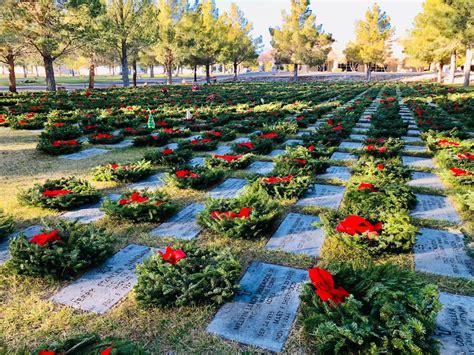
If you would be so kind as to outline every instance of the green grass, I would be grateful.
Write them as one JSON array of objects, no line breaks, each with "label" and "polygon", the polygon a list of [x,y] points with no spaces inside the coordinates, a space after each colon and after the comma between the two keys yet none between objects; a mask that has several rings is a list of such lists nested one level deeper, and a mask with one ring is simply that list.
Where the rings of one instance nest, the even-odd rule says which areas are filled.
[{"label": "green grass", "polygon": [[[174,352],[187,353],[213,352],[218,353],[235,353],[239,351],[258,351],[253,348],[226,341],[206,333],[205,328],[219,307],[214,306],[144,309],[138,307],[132,293],[104,315],[75,311],[70,308],[53,304],[47,299],[66,283],[61,282],[15,275],[6,267],[0,267],[0,350],[17,353],[85,332],[96,332],[103,337],[114,336],[139,341],[150,351],[156,353]],[[56,213],[38,208],[19,206],[16,197],[17,191],[50,178],[73,175],[91,180],[91,167],[112,160],[123,163],[141,159],[147,148],[133,148],[112,150],[106,154],[83,160],[72,162],[41,154],[35,150],[38,132],[12,130],[0,127],[0,207],[15,217],[21,227],[37,223],[42,217],[56,215]],[[331,238],[326,239],[320,259],[281,252],[268,251],[264,248],[269,238],[254,240],[235,240],[205,232],[198,237],[199,244],[220,247],[229,247],[239,258],[244,270],[251,261],[256,260],[306,269],[316,264],[324,265],[326,261],[333,259],[365,263],[372,259],[377,263],[390,261],[409,269],[414,269],[413,254],[402,254],[373,258],[364,252],[352,249]],[[174,240],[152,237],[147,233],[157,225],[121,223],[105,218],[97,224],[104,226],[119,238],[116,251],[131,243],[163,248]],[[441,290],[461,294],[474,295],[474,281],[423,274],[426,279],[437,284]],[[305,347],[300,326],[296,324],[284,349],[289,353],[306,353],[310,350]],[[205,200],[205,193],[175,189],[166,189],[180,204]],[[285,213],[301,212],[318,215],[320,209],[293,206],[291,201],[284,201]],[[93,182],[96,187],[106,193],[123,191],[124,185]],[[246,176],[245,171],[231,173],[235,176]],[[274,227],[284,219],[283,215]]]}]

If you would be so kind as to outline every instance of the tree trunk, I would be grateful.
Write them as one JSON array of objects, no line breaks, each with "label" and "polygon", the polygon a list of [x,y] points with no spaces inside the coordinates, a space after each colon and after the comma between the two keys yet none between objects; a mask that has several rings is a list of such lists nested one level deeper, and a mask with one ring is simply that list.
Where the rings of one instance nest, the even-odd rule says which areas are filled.
[{"label": "tree trunk", "polygon": [[91,60],[89,68],[89,89],[93,89],[94,88],[95,80],[95,66],[93,62]]},{"label": "tree trunk", "polygon": [[122,40],[121,47],[121,66],[122,76],[123,86],[128,88],[130,84],[129,79],[128,58],[127,48],[127,44],[125,40]]},{"label": "tree trunk", "polygon": [[206,64],[205,66],[206,76],[206,83],[209,84],[210,84],[211,81],[210,76],[210,64]]},{"label": "tree trunk", "polygon": [[154,78],[155,77],[154,72],[154,65],[150,65],[149,69],[150,71],[150,78]]},{"label": "tree trunk", "polygon": [[136,59],[133,59],[132,64],[133,81],[133,87],[136,87],[137,85],[137,63]]},{"label": "tree trunk", "polygon": [[49,91],[56,91],[56,86],[54,70],[53,64],[54,60],[51,56],[44,56],[43,59],[45,69],[46,79],[46,90]]},{"label": "tree trunk", "polygon": [[237,80],[238,72],[237,74],[238,64],[239,63],[235,62],[233,63],[234,79],[235,80]]},{"label": "tree trunk", "polygon": [[366,80],[368,83],[371,79],[371,71],[372,73],[371,67],[371,63],[367,63],[366,66]]},{"label": "tree trunk", "polygon": [[75,71],[73,68],[72,71],[71,69],[72,77],[75,77]]},{"label": "tree trunk", "polygon": [[197,65],[194,65],[194,82],[197,82]]},{"label": "tree trunk", "polygon": [[443,70],[442,72],[444,65],[443,63],[439,63],[438,68],[437,82],[440,83],[444,82],[443,81]]},{"label": "tree trunk", "polygon": [[22,66],[23,70],[23,77],[26,78],[28,77],[28,69],[26,65],[24,65]]},{"label": "tree trunk", "polygon": [[35,69],[36,77],[39,77],[39,74],[38,67],[39,66],[35,65]]},{"label": "tree trunk", "polygon": [[172,73],[173,69],[172,66],[168,63],[166,66],[167,82],[168,85],[172,85],[172,79],[173,71]]},{"label": "tree trunk", "polygon": [[448,81],[451,83],[454,83],[455,77],[456,63],[456,59],[457,53],[456,55],[456,50],[453,50],[451,53],[450,68],[449,77]]},{"label": "tree trunk", "polygon": [[464,66],[464,77],[463,86],[469,86],[470,82],[470,72],[472,59],[473,55],[474,47],[473,45],[467,47],[466,52],[466,58]]},{"label": "tree trunk", "polygon": [[298,80],[298,64],[294,64],[293,73],[293,80],[296,81]]},{"label": "tree trunk", "polygon": [[6,57],[8,65],[9,75],[9,91],[13,93],[17,93],[16,86],[15,66],[14,57],[14,56],[11,52],[9,53],[8,53]]}]

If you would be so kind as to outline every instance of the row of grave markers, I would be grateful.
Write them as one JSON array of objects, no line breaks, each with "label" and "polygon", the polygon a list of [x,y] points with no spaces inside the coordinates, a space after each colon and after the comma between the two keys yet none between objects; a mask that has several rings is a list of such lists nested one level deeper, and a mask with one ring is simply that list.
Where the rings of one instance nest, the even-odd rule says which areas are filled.
[{"label": "row of grave markers", "polygon": [[[282,351],[298,311],[300,289],[307,280],[307,271],[265,263],[256,261],[250,265],[240,282],[241,292],[221,308],[206,330],[224,338],[274,351]],[[103,314],[127,295],[136,282],[135,267],[154,252],[148,247],[131,244],[114,255],[101,266],[88,272],[52,296],[51,300],[81,310]],[[469,259],[464,250],[463,234],[456,232],[423,228],[414,248],[416,270],[435,274],[473,279]],[[444,307],[438,318],[436,336],[442,340],[442,353],[462,352],[469,353],[474,351],[473,339],[474,301],[472,297],[442,293],[440,299]],[[286,252],[319,256],[325,237],[322,229],[314,226],[314,222],[319,222],[319,217],[297,213],[289,213],[267,243],[266,248],[270,250],[282,250]],[[197,237],[201,231],[195,220],[196,214],[203,210],[203,204],[192,203],[149,233],[156,236],[170,236],[181,239],[191,239]],[[420,218],[432,218],[451,221],[459,219],[448,199],[442,196],[428,195],[417,195],[418,203],[411,215]],[[345,188],[338,185],[314,184],[303,198],[296,202],[296,206],[314,206],[330,208],[338,208],[344,196]],[[232,178],[225,181],[210,192],[210,196],[230,198],[236,196],[246,185],[246,180]],[[62,217],[76,219],[84,223],[94,222],[103,217],[98,205],[66,213]],[[411,185],[428,187],[443,186],[435,174],[416,172],[412,178]],[[319,177],[323,179],[336,179],[345,182],[351,177],[350,169],[343,166],[331,166]],[[161,173],[128,187],[137,189],[146,188],[155,189],[163,185]],[[433,164],[431,159],[403,156],[403,164],[417,167]],[[364,140],[368,121],[363,117],[354,129],[351,139]],[[272,162],[257,162],[256,166],[248,168],[264,175],[273,169]],[[355,161],[358,157],[346,152],[335,152],[330,159]],[[341,142],[340,149],[361,149],[364,145],[359,142]],[[419,134],[412,126],[406,141],[420,143]],[[26,230],[26,236],[34,236],[42,226],[32,226]],[[402,104],[400,112],[403,118],[411,121],[412,116]],[[0,244],[0,262],[7,258],[5,246]],[[377,101],[364,112],[363,116],[375,112]],[[277,156],[273,151],[270,155]]]}]

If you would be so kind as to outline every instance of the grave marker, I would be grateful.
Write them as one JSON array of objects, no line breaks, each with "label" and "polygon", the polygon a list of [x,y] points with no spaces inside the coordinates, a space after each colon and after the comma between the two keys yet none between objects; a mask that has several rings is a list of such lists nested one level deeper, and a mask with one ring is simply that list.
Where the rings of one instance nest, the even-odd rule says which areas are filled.
[{"label": "grave marker", "polygon": [[439,189],[445,189],[445,188],[440,179],[436,174],[427,172],[420,172],[416,171],[412,173],[411,179],[408,183],[409,186],[423,187]]},{"label": "grave marker", "polygon": [[416,194],[417,202],[416,206],[411,213],[412,216],[418,218],[426,218],[449,222],[460,223],[460,219],[451,203],[447,197],[443,196],[420,194]]},{"label": "grave marker", "polygon": [[76,153],[68,154],[60,156],[61,158],[69,160],[80,160],[90,158],[97,155],[103,154],[109,151],[110,150],[105,149],[95,148],[91,148]]},{"label": "grave marker", "polygon": [[200,226],[197,225],[196,221],[196,217],[198,213],[204,210],[204,206],[198,203],[194,203],[187,206],[168,220],[150,232],[151,236],[172,237],[179,239],[184,239],[188,240],[194,238],[200,234],[201,230]]},{"label": "grave marker", "polygon": [[263,175],[268,174],[272,172],[274,168],[274,164],[273,162],[255,161],[246,169],[246,171],[257,174],[259,174]]},{"label": "grave marker", "polygon": [[155,190],[160,187],[164,186],[164,182],[163,179],[165,174],[163,173],[159,173],[150,176],[147,178],[138,182],[131,184],[127,186],[129,189],[136,190],[143,190],[147,189],[151,191]]},{"label": "grave marker", "polygon": [[239,195],[242,189],[247,185],[247,181],[245,179],[229,178],[221,184],[215,188],[209,193],[212,198],[233,198]]},{"label": "grave marker", "polygon": [[349,180],[351,176],[350,169],[346,167],[338,166],[329,166],[325,173],[317,175],[317,177],[324,179],[334,179],[342,181],[347,181]]},{"label": "grave marker", "polygon": [[0,244],[0,265],[4,263],[10,258],[8,249],[9,245],[9,242],[11,239],[23,234],[29,239],[30,239],[35,235],[41,233],[44,227],[40,225],[33,225],[18,232],[14,233],[7,237]]},{"label": "grave marker", "polygon": [[345,189],[344,187],[335,185],[317,184],[313,184],[302,199],[298,200],[296,204],[298,206],[311,206],[331,208],[337,209],[341,202],[344,195]]},{"label": "grave marker", "polygon": [[421,157],[402,156],[402,159],[403,165],[414,167],[434,168],[434,166],[433,162],[431,158]]}]

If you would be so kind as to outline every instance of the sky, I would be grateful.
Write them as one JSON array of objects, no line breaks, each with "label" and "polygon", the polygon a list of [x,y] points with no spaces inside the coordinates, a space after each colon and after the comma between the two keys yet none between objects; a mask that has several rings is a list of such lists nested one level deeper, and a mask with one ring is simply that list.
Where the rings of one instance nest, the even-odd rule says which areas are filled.
[{"label": "sky", "polygon": [[[356,21],[363,18],[365,11],[373,5],[375,1],[358,0],[312,0],[310,7],[316,16],[316,22],[323,25],[324,31],[332,34],[336,41],[332,47],[337,51],[342,51],[350,40],[354,40],[354,26]],[[214,0],[221,13],[228,10],[231,2],[235,2],[244,13],[249,21],[253,22],[254,29],[253,34],[257,36],[262,35],[265,49],[271,48],[268,28],[278,26],[282,23],[281,14],[282,10],[290,11],[290,0]],[[391,18],[391,23],[395,30],[395,38],[404,35],[412,26],[413,19],[422,9],[423,0],[380,0],[376,2]],[[393,47],[394,56],[398,57],[402,56],[402,48],[395,43]]]}]

